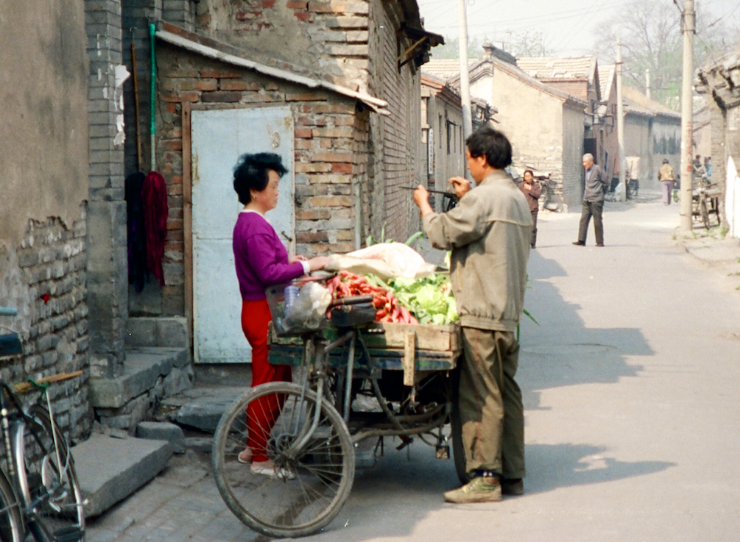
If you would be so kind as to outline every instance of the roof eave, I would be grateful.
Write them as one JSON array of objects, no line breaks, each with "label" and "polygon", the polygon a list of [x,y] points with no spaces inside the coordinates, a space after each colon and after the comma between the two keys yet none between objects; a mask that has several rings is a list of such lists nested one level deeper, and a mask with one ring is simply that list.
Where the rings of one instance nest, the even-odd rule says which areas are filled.
[{"label": "roof eave", "polygon": [[388,102],[374,97],[368,94],[326,81],[301,75],[282,69],[268,66],[219,49],[216,40],[208,39],[208,45],[203,44],[200,36],[169,23],[161,23],[156,32],[156,37],[163,41],[201,55],[210,58],[289,82],[305,86],[309,88],[321,88],[359,101],[381,114],[389,114],[383,109],[388,106]]}]

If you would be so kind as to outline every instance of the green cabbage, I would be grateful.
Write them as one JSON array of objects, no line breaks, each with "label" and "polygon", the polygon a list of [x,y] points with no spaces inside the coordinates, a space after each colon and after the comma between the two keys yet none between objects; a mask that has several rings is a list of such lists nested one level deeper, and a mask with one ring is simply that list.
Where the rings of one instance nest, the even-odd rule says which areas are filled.
[{"label": "green cabbage", "polygon": [[421,287],[416,293],[416,300],[421,307],[425,309],[430,315],[446,315],[448,311],[448,306],[447,297],[440,290],[438,286],[428,284]]}]

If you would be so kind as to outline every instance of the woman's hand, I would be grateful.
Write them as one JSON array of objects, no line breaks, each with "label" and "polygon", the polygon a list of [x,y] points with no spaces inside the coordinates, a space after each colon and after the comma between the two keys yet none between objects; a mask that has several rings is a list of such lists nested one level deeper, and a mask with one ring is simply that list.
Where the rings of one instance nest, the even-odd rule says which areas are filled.
[{"label": "woman's hand", "polygon": [[300,262],[305,261],[307,261],[307,257],[301,255],[297,255],[289,259],[289,263],[291,264]]},{"label": "woman's hand", "polygon": [[310,271],[315,271],[323,269],[330,262],[330,258],[326,256],[320,256],[308,260],[308,263]]},{"label": "woman's hand", "polygon": [[471,190],[471,185],[470,181],[462,177],[452,177],[448,181],[452,186],[458,198],[462,198],[465,194]]}]

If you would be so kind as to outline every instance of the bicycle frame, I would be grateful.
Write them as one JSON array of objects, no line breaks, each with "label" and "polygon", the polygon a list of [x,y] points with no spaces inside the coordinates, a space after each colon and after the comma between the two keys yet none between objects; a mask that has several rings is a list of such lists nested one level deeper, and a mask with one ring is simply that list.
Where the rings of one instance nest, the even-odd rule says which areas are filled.
[{"label": "bicycle frame", "polygon": [[[352,328],[346,332],[338,339],[323,348],[317,348],[318,335],[305,336],[304,357],[303,364],[309,371],[303,383],[303,394],[309,386],[316,390],[317,398],[316,410],[309,427],[307,419],[301,429],[296,426],[294,443],[284,452],[291,457],[295,457],[305,445],[309,443],[318,425],[322,401],[327,400],[325,393],[326,380],[331,370],[328,361],[330,353],[337,348],[349,342],[349,348],[343,392],[336,399],[343,400],[342,411],[344,421],[348,426],[350,421],[352,385],[354,377],[354,361],[358,342],[363,358],[371,365],[372,357],[359,330]],[[352,436],[352,441],[356,443],[370,437],[399,436],[406,444],[410,443],[409,436],[427,433],[444,425],[450,413],[450,404],[441,404],[422,414],[400,416],[393,413],[388,403],[380,391],[376,376],[371,374],[369,378],[372,383],[373,393],[388,421],[389,427],[378,427],[360,430]],[[424,425],[404,428],[404,424],[420,424]]]}]

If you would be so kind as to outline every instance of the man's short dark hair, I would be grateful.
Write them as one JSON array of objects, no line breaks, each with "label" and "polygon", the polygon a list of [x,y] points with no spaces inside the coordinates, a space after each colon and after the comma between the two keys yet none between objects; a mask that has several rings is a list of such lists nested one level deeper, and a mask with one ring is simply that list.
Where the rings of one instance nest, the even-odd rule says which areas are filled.
[{"label": "man's short dark hair", "polygon": [[477,130],[467,138],[466,143],[471,156],[476,159],[481,156],[485,156],[489,166],[496,169],[503,169],[512,164],[512,148],[510,143],[504,134],[489,126],[483,126]]},{"label": "man's short dark hair", "polygon": [[272,153],[261,153],[251,154],[247,153],[240,157],[234,169],[233,184],[234,189],[237,193],[240,203],[247,205],[251,200],[250,190],[254,190],[260,192],[266,188],[269,180],[269,170],[274,170],[281,178],[288,171],[282,163],[282,159],[278,154]]}]

